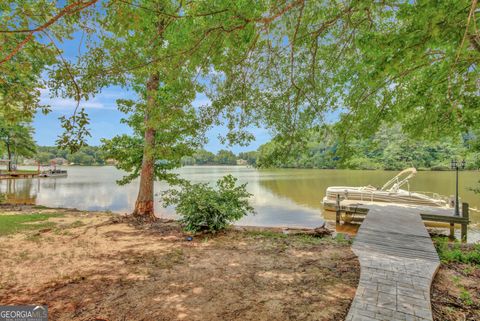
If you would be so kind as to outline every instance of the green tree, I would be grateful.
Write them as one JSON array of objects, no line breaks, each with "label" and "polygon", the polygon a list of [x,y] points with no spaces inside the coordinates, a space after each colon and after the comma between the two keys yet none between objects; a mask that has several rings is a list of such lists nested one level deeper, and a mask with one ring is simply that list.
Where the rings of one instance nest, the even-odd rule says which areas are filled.
[{"label": "green tree", "polygon": [[8,170],[11,171],[14,158],[19,156],[30,157],[34,155],[36,151],[36,144],[33,138],[34,129],[29,124],[24,122],[20,123],[9,123],[4,119],[0,119],[0,142],[5,148],[9,162],[8,165]]},{"label": "green tree", "polygon": [[49,163],[51,159],[55,158],[53,154],[46,152],[37,152],[36,156],[36,160],[41,164],[47,164]]},{"label": "green tree", "polygon": [[[180,165],[180,158],[191,154],[201,145],[205,128],[217,122],[223,109],[217,104],[210,110],[192,108],[191,104],[198,92],[204,91],[204,83],[209,81],[213,69],[224,75],[224,80],[229,79],[229,66],[237,61],[245,58],[245,52],[258,40],[256,22],[261,19],[266,9],[264,2],[199,1],[180,3],[174,1],[159,0],[155,1],[137,1],[135,5],[125,2],[119,2],[105,8],[105,14],[98,17],[101,28],[97,31],[100,41],[83,60],[88,72],[98,76],[93,78],[97,86],[115,83],[130,87],[138,93],[139,101],[119,102],[120,109],[130,114],[126,121],[135,131],[132,137],[120,136],[104,143],[107,157],[118,160],[118,167],[130,172],[121,183],[140,177],[139,191],[133,215],[143,220],[154,220],[153,207],[153,179],[160,179],[173,183],[176,177],[168,171]],[[235,133],[228,137],[234,141]],[[99,61],[105,64],[99,69]],[[234,112],[230,117],[236,117]]]},{"label": "green tree", "polygon": [[224,165],[236,165],[236,161],[237,159],[236,155],[232,152],[227,150],[222,150],[224,149],[220,150],[219,150],[215,157],[215,161],[217,164]]},{"label": "green tree", "polygon": [[[410,138],[402,129],[399,124],[387,126],[383,125],[374,135],[364,138],[355,138],[350,141],[351,147],[349,156],[341,158],[337,151],[337,143],[341,138],[338,133],[327,126],[324,130],[319,132],[312,131],[304,135],[307,141],[300,147],[289,147],[276,137],[271,141],[261,146],[258,151],[257,167],[292,167],[325,168],[375,169],[398,170],[408,167],[438,169],[449,168],[451,157],[459,157],[467,159],[467,169],[478,169],[479,153],[474,146],[476,138],[473,134],[463,137],[446,137],[433,141]],[[282,153],[289,148],[294,148],[295,152],[290,154]]]},{"label": "green tree", "polygon": [[90,155],[89,155],[82,151],[80,151],[75,153],[67,155],[67,159],[69,163],[73,163],[76,165],[94,165],[95,163],[95,158]]},{"label": "green tree", "polygon": [[212,153],[203,149],[199,149],[194,153],[193,157],[195,158],[195,163],[199,165],[206,165],[213,164],[215,160],[215,154]]},{"label": "green tree", "polygon": [[183,156],[181,159],[181,165],[184,166],[190,166],[195,165],[195,158],[191,156]]},{"label": "green tree", "polygon": [[256,151],[250,151],[248,152],[240,152],[238,156],[238,158],[247,161],[247,164],[251,166],[255,166],[256,165],[256,161],[258,154],[258,152]]},{"label": "green tree", "polygon": [[[88,99],[91,92],[90,88],[81,88],[78,80],[80,72],[73,67],[72,61],[63,56],[63,52],[57,45],[70,37],[75,32],[91,35],[95,30],[90,24],[88,20],[99,8],[93,7],[101,0],[65,1],[49,1],[27,0],[23,1],[1,1],[0,6],[0,65],[0,115],[11,121],[22,121],[25,117],[30,118],[39,110],[45,113],[50,112],[50,106],[40,105],[40,90],[50,87],[52,96],[72,97],[78,102],[70,117],[62,117],[62,126],[66,129],[59,142],[76,150],[83,145],[88,134],[88,118],[80,105],[81,99]],[[43,80],[45,75],[49,76],[49,81]]]}]

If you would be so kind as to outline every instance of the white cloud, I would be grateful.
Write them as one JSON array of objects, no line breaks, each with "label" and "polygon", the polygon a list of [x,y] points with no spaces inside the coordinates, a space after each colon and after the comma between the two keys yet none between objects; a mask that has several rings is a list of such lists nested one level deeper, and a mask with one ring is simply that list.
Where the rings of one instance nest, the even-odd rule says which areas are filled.
[{"label": "white cloud", "polygon": [[[59,111],[72,110],[76,107],[77,103],[75,99],[56,97],[51,97],[50,89],[45,89],[41,88],[43,89],[39,89],[41,94],[40,99],[41,103],[48,105],[53,109],[51,110]],[[80,103],[80,107],[83,107],[87,109],[98,109],[115,110],[116,108],[115,102],[111,97],[103,97],[102,93],[93,98],[89,100],[82,100]],[[116,96],[120,98],[120,95]]]}]

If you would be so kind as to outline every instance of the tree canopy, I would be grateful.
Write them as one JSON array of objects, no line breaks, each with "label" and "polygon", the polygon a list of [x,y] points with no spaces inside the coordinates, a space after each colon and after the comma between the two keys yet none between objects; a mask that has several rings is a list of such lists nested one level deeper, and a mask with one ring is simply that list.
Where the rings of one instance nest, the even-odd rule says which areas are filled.
[{"label": "tree canopy", "polygon": [[0,144],[2,148],[1,150],[5,150],[7,155],[8,160],[11,160],[8,164],[8,170],[11,171],[13,163],[19,156],[30,157],[36,153],[36,144],[33,138],[34,129],[27,122],[17,123],[11,123],[4,119],[0,118]]},{"label": "tree canopy", "polygon": [[450,162],[452,158],[460,157],[466,160],[467,169],[480,169],[480,150],[473,147],[479,139],[478,133],[472,132],[468,134],[454,138],[444,138],[434,141],[413,139],[404,134],[399,123],[392,126],[383,125],[375,134],[365,137],[351,140],[353,147],[350,155],[344,156],[340,149],[338,133],[327,127],[320,131],[311,131],[304,142],[291,147],[294,152],[290,154],[283,153],[285,147],[283,143],[275,139],[259,147],[256,162],[256,167],[335,168],[400,170],[409,167],[415,167],[419,169],[446,170],[450,169]]},{"label": "tree canopy", "polygon": [[[186,3],[174,1],[141,1],[85,0],[76,2],[42,1],[3,2],[0,36],[5,55],[0,64],[6,78],[21,70],[23,76],[39,75],[38,70],[49,64],[50,85],[54,94],[85,100],[107,84],[116,83],[132,86],[145,80],[155,68],[190,70],[190,75],[198,71],[198,80],[207,75],[212,77],[208,87],[216,112],[226,118],[230,132],[226,137],[235,142],[254,138],[245,129],[250,123],[260,123],[271,128],[285,140],[298,140],[305,131],[322,123],[325,116],[332,112],[342,114],[338,127],[347,143],[354,135],[373,134],[382,121],[402,123],[402,127],[408,134],[433,138],[468,131],[478,122],[478,65],[480,54],[480,40],[476,0],[414,1],[363,1],[321,2],[300,0],[282,1],[216,1],[197,0]],[[88,123],[86,114],[74,113],[71,118],[62,119],[68,133],[59,140],[61,144],[78,146],[88,135],[83,129]],[[80,31],[88,50],[76,63],[63,59],[57,43],[70,37],[74,31]],[[191,84],[190,91],[178,95],[190,98],[208,82]],[[28,80],[4,79],[3,84],[18,84],[24,93]]]},{"label": "tree canopy", "polygon": [[[60,119],[66,132],[58,140],[59,145],[80,148],[88,135],[88,116],[79,102],[96,94],[104,87],[114,84],[133,90],[138,99],[119,102],[119,108],[127,114],[125,122],[134,129],[133,137],[120,136],[104,143],[109,155],[118,160],[119,167],[130,172],[124,183],[140,175],[140,190],[135,213],[153,212],[153,178],[172,179],[167,170],[179,165],[181,157],[192,153],[203,140],[203,133],[209,126],[225,123],[228,129],[223,138],[232,143],[245,143],[255,138],[248,130],[251,124],[269,128],[285,155],[308,141],[312,132],[321,131],[327,117],[339,117],[335,128],[339,156],[344,160],[352,144],[377,132],[382,124],[398,124],[412,138],[457,137],[477,129],[480,120],[479,87],[480,35],[478,29],[477,0],[412,1],[404,0],[369,1],[365,0],[332,1],[280,0],[197,0],[186,2],[171,0],[131,0],[35,1],[27,0],[20,3],[8,1],[2,5],[0,40],[6,54],[0,61],[0,66],[5,72],[0,84],[0,111],[7,115],[19,105],[27,115],[39,108],[38,97],[42,72],[47,70],[49,88],[54,95],[75,98],[78,103],[71,116]],[[82,31],[86,49],[75,61],[64,58],[56,42],[70,38],[74,31]],[[212,104],[193,108],[192,103],[198,93],[206,93]],[[15,100],[17,90],[26,94]]]}]

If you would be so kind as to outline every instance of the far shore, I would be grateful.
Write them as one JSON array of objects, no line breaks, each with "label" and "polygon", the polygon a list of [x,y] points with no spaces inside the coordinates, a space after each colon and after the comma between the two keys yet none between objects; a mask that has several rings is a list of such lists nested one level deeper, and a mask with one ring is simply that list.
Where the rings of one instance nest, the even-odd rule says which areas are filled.
[{"label": "far shore", "polygon": [[[178,168],[187,167],[185,168],[194,167],[220,167],[243,168],[250,168],[260,170],[322,170],[349,171],[375,171],[398,172],[404,169],[371,169],[365,168],[361,169],[355,168],[323,168],[301,167],[257,167],[250,165],[239,165],[217,164],[205,164],[203,165],[198,164],[194,165],[185,165]],[[102,165],[96,164],[89,165],[73,164],[60,164],[55,166],[64,167],[115,167],[115,164],[106,164]],[[446,172],[454,172],[455,170],[454,170],[447,167],[443,168],[416,168],[417,171]],[[23,168],[30,168],[37,167],[37,165],[18,165],[20,171]],[[461,172],[480,172],[480,168],[476,169],[465,169]],[[0,169],[0,171],[5,172],[7,169]],[[42,165],[44,167],[48,165]]]}]

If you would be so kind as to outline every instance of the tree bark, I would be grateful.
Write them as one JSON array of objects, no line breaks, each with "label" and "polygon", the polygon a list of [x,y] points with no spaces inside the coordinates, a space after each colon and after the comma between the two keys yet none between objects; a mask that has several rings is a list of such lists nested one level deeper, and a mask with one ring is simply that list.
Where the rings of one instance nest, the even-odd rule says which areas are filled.
[{"label": "tree bark", "polygon": [[141,171],[140,176],[140,182],[139,191],[133,213],[133,216],[144,222],[151,222],[156,220],[154,213],[154,169],[155,157],[154,153],[155,145],[155,137],[156,131],[150,122],[150,115],[155,106],[156,101],[155,96],[159,88],[159,76],[156,74],[152,74],[147,83],[147,105],[145,111],[144,121],[145,125],[144,146]]}]

